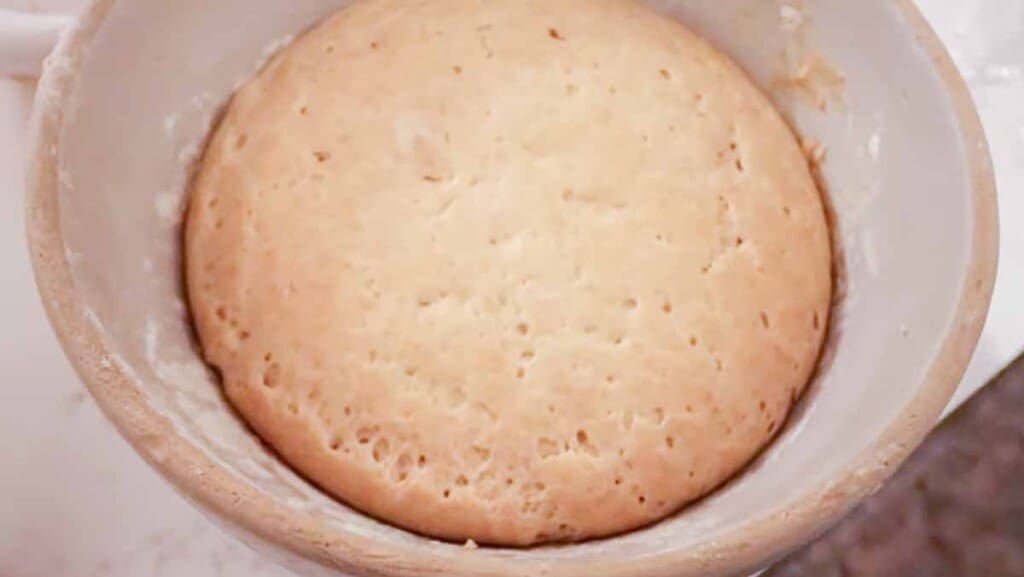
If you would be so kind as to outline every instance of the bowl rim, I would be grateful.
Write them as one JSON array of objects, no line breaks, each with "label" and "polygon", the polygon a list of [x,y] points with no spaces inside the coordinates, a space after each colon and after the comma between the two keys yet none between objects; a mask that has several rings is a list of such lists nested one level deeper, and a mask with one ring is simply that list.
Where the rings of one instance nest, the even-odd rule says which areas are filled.
[{"label": "bowl rim", "polygon": [[994,172],[982,125],[967,86],[941,41],[911,0],[879,0],[891,5],[914,35],[918,47],[930,59],[955,110],[973,201],[973,246],[954,321],[945,334],[941,348],[914,397],[872,444],[857,455],[845,469],[775,514],[750,521],[734,533],[712,543],[641,558],[593,561],[582,555],[557,564],[531,563],[527,556],[510,557],[467,554],[437,555],[427,547],[406,545],[327,525],[305,512],[293,511],[226,471],[202,450],[176,432],[171,422],[152,408],[125,372],[111,362],[105,340],[77,295],[61,234],[57,151],[65,107],[72,96],[87,49],[118,0],[92,0],[74,27],[65,34],[46,64],[38,89],[30,132],[26,195],[26,229],[38,291],[58,339],[75,370],[105,414],[140,455],[187,498],[242,531],[319,564],[356,575],[385,575],[398,577],[547,575],[553,577],[655,577],[730,574],[748,571],[803,544],[837,520],[891,475],[928,433],[953,394],[978,342],[994,287],[998,253],[998,224]]}]

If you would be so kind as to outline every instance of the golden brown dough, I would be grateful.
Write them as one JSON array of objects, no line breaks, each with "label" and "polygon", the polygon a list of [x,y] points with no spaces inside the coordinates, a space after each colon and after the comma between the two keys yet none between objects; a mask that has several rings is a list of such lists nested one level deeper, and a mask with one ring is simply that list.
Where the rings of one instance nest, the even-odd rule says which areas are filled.
[{"label": "golden brown dough", "polygon": [[243,416],[297,470],[350,505],[403,527],[445,539],[515,546],[605,536],[654,522],[713,489],[741,468],[772,438],[812,372],[822,343],[831,293],[829,238],[822,203],[797,141],[770,103],[731,62],[680,25],[628,0],[363,0],[337,14],[287,48],[237,94],[212,141],[197,178],[187,226],[187,282],[205,358],[222,372],[226,392]]}]

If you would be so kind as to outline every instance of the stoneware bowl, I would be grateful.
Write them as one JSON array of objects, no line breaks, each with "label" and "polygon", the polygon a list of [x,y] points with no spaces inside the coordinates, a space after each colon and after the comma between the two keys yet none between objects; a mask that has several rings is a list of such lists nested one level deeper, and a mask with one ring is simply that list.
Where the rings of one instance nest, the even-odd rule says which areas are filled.
[{"label": "stoneware bowl", "polygon": [[39,90],[29,173],[28,227],[39,290],[64,348],[97,402],[141,455],[212,519],[304,575],[485,577],[489,576],[658,577],[742,575],[765,565],[815,536],[881,484],[929,431],[958,383],[979,335],[992,289],[997,247],[994,185],[984,137],[965,86],[935,35],[908,0],[650,0],[654,7],[691,25],[736,59],[776,101],[815,155],[834,212],[836,244],[845,258],[828,352],[815,382],[777,442],[748,470],[711,497],[659,524],[621,537],[576,545],[522,550],[477,549],[432,541],[380,523],[324,496],[261,445],[232,412],[197,354],[181,292],[179,226],[190,168],[218,111],[234,89],[278,47],[347,2],[340,0],[95,0],[49,59]]}]

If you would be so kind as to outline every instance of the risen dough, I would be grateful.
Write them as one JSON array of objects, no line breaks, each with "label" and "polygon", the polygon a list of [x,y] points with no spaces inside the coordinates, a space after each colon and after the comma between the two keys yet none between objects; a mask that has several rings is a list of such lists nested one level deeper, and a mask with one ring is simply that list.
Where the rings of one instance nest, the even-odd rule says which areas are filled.
[{"label": "risen dough", "polygon": [[440,538],[509,545],[589,538],[622,532],[656,521],[722,484],[770,441],[810,377],[823,339],[831,293],[829,237],[820,197],[796,139],[767,100],[735,65],[680,25],[627,0],[365,0],[343,10],[287,48],[236,95],[210,144],[195,184],[187,228],[187,282],[205,358],[222,373],[226,393],[251,426],[297,470],[350,505],[397,525]]}]

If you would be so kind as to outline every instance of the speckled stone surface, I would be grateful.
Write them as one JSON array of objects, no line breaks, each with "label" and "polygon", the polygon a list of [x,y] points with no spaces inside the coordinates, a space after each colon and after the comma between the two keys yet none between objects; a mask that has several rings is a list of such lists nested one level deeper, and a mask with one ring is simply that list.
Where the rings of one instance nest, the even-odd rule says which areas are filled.
[{"label": "speckled stone surface", "polygon": [[767,577],[1024,577],[1024,357],[947,420],[880,493],[870,499],[825,537],[766,573]]}]

